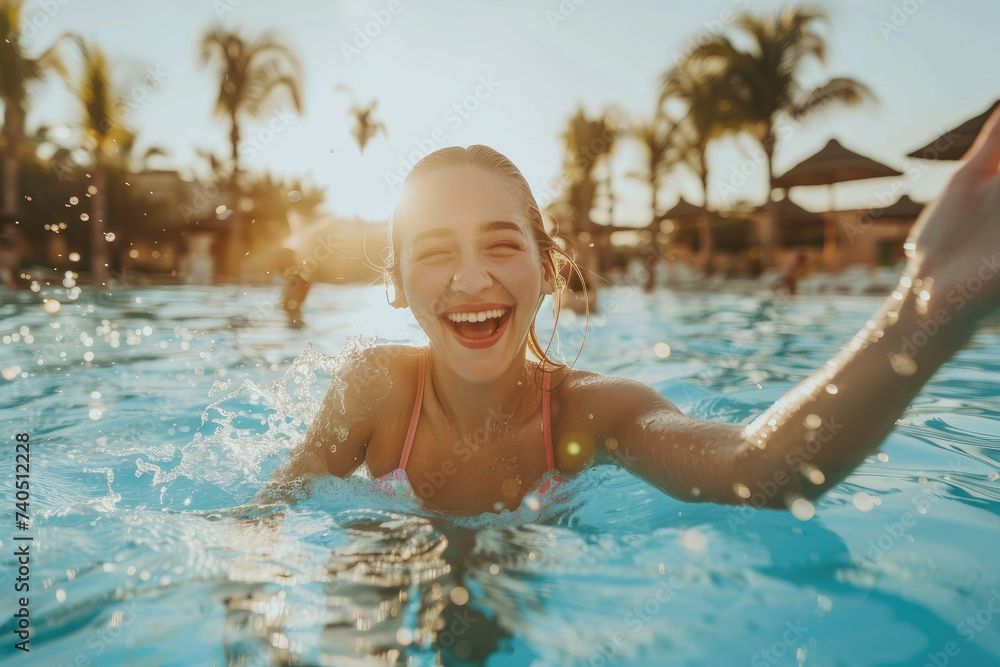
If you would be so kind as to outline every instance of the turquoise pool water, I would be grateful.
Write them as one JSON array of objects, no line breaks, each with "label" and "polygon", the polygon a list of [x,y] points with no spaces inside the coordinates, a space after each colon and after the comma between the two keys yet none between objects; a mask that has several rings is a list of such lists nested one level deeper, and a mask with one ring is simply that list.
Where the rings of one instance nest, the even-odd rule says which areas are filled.
[{"label": "turquoise pool water", "polygon": [[[821,500],[808,521],[781,512],[678,502],[617,468],[598,466],[571,482],[572,499],[538,515],[525,505],[517,513],[457,521],[435,517],[371,492],[359,477],[318,481],[309,500],[248,514],[246,507],[309,423],[349,336],[421,343],[421,332],[406,314],[387,307],[381,288],[318,286],[308,298],[306,330],[287,330],[273,289],[156,287],[68,298],[65,290],[46,294],[65,302],[55,316],[44,311],[36,294],[0,292],[0,370],[0,417],[5,439],[3,555],[0,661],[13,665],[282,665],[439,664],[539,665],[979,665],[1000,663],[1000,325],[996,317],[924,387],[879,452]],[[648,382],[690,416],[746,424],[835,353],[878,307],[881,298],[656,292],[619,287],[601,293],[602,314],[594,318],[578,366]],[[30,655],[15,649],[16,535],[30,534]],[[30,531],[14,530],[14,433],[30,433]],[[582,334],[581,320],[565,314],[559,325],[561,351],[572,360]],[[654,351],[655,343],[667,343],[672,353],[663,360]],[[553,320],[543,309],[540,331]]]}]

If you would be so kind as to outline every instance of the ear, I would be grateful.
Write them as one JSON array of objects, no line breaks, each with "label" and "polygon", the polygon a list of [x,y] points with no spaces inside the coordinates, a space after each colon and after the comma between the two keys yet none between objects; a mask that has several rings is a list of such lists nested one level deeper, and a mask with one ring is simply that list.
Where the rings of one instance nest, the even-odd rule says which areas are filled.
[{"label": "ear", "polygon": [[548,261],[542,261],[543,272],[543,276],[540,295],[552,294],[556,291],[556,287],[558,282],[558,277],[555,270],[555,263],[550,250],[547,256]]},{"label": "ear", "polygon": [[[400,285],[390,276],[386,275],[384,281],[386,288],[387,299],[390,305],[398,309],[408,307],[408,303]],[[390,297],[390,286],[392,289],[392,294]]]}]

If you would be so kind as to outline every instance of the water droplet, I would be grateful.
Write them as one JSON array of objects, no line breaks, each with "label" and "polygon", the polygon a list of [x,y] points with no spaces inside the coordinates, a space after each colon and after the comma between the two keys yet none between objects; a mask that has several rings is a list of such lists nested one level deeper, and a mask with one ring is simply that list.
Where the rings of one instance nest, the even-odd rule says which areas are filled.
[{"label": "water droplet", "polygon": [[689,552],[699,553],[706,551],[708,539],[706,535],[697,529],[688,529],[678,531],[678,540],[682,548]]},{"label": "water droplet", "polygon": [[874,506],[874,498],[870,495],[864,492],[859,492],[854,495],[852,499],[853,504],[859,511],[866,512],[871,511]]},{"label": "water droplet", "polygon": [[106,241],[110,242],[114,241],[116,237],[114,233],[112,232],[108,232],[104,234]]},{"label": "water droplet", "polygon": [[791,505],[790,510],[794,517],[802,521],[806,521],[812,518],[815,514],[815,507],[810,501],[804,498],[797,498]]},{"label": "water droplet", "polygon": [[997,481],[1000,477],[1000,473],[995,472],[988,474],[988,480],[991,481]]},{"label": "water droplet", "polygon": [[292,190],[287,194],[289,201],[294,202],[300,201],[303,197],[302,193],[296,190]]},{"label": "water droplet", "polygon": [[909,377],[915,374],[917,370],[917,364],[911,357],[903,353],[896,353],[890,360],[890,364],[894,372],[901,377]]}]

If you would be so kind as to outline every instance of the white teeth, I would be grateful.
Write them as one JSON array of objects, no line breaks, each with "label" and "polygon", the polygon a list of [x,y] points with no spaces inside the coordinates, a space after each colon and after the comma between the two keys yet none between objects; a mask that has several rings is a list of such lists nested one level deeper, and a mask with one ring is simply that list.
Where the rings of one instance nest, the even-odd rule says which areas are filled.
[{"label": "white teeth", "polygon": [[448,314],[447,317],[450,321],[457,322],[482,322],[490,318],[501,318],[509,309],[507,308],[487,310],[473,313]]}]

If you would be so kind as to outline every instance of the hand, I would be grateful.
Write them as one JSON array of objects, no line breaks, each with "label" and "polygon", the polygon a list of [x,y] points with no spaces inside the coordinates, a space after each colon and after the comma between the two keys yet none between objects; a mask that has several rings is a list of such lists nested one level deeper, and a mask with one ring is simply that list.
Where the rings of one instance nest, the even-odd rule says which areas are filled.
[{"label": "hand", "polygon": [[1000,178],[1000,108],[990,117],[964,159],[965,163],[950,179],[941,197],[922,212],[907,238],[909,258],[901,285],[906,288],[908,277],[916,294],[925,289],[931,295],[926,304],[931,317],[942,309],[951,317],[972,328],[1000,305]]}]

